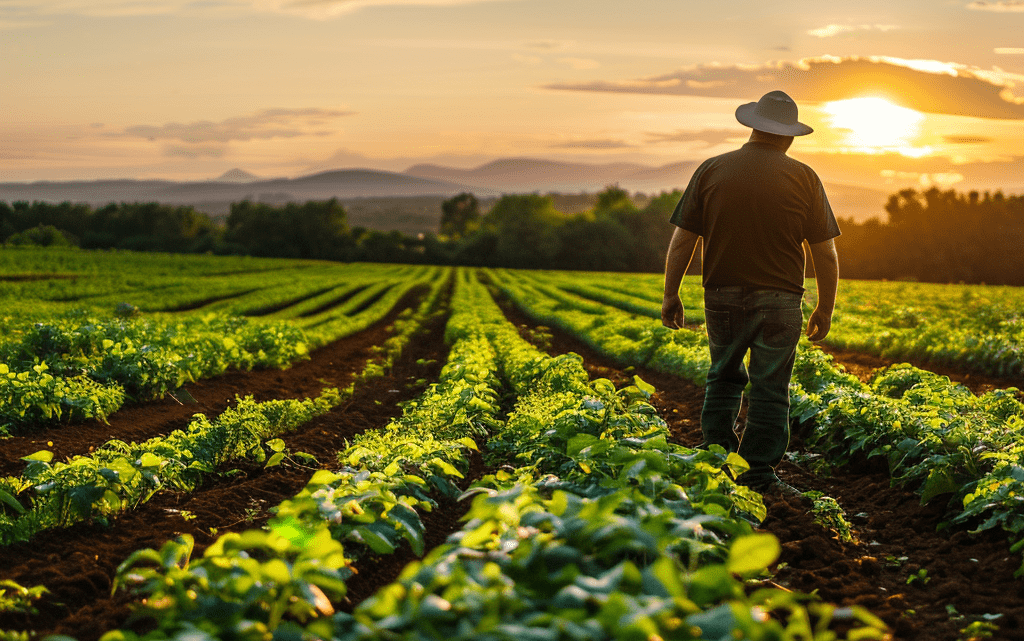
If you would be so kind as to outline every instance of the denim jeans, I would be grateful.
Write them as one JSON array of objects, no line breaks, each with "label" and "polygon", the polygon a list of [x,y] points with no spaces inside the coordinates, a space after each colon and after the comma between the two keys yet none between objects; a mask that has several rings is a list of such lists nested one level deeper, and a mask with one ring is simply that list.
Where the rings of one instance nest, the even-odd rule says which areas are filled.
[{"label": "denim jeans", "polygon": [[[744,484],[759,487],[777,480],[775,469],[785,454],[789,441],[789,386],[797,346],[802,330],[801,294],[781,290],[744,287],[707,288],[704,295],[706,322],[711,358],[701,419],[704,445],[719,444],[731,452],[738,452],[750,466],[750,470],[738,480]],[[734,427],[741,405],[742,395],[749,381],[747,420],[741,439],[737,437]],[[748,350],[750,355],[748,368],[744,362]]]}]

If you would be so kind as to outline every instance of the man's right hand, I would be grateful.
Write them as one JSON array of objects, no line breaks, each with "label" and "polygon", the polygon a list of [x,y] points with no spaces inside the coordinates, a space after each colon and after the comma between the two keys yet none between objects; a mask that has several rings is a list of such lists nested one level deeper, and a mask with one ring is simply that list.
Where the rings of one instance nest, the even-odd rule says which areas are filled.
[{"label": "man's right hand", "polygon": [[826,337],[830,330],[832,318],[832,314],[815,307],[808,320],[806,333],[811,341],[821,341]]},{"label": "man's right hand", "polygon": [[662,314],[662,321],[664,326],[673,329],[679,329],[683,327],[685,322],[685,310],[678,296],[665,296],[663,299]]}]

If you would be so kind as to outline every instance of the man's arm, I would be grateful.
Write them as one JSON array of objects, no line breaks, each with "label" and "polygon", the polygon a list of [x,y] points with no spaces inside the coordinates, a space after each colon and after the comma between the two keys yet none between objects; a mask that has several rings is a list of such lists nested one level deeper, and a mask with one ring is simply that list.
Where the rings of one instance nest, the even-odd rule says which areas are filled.
[{"label": "man's arm", "polygon": [[684,275],[690,263],[700,236],[676,226],[668,248],[665,267],[665,286],[663,298],[662,319],[664,326],[674,329],[683,327],[685,320],[685,312],[678,293]]},{"label": "man's arm", "polygon": [[809,319],[806,332],[811,341],[817,341],[823,340],[830,330],[838,285],[838,258],[833,238],[820,243],[808,244],[815,273],[817,288],[818,302]]}]

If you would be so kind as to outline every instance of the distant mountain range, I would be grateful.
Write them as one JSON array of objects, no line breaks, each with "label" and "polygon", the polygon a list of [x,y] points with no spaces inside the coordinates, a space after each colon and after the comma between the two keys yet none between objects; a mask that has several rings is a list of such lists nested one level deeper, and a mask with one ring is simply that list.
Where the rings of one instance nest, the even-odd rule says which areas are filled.
[{"label": "distant mountain range", "polygon": [[[213,180],[183,182],[159,180],[105,180],[89,181],[0,183],[0,201],[82,202],[99,205],[115,202],[155,201],[172,204],[191,204],[204,211],[224,213],[227,204],[245,199],[276,203],[337,198],[342,200],[423,196],[447,197],[467,191],[484,198],[508,193],[553,192],[564,193],[597,192],[612,184],[634,192],[654,193],[684,188],[698,162],[681,162],[655,167],[631,163],[585,164],[526,158],[507,158],[493,161],[472,169],[464,169],[428,164],[415,165],[402,172],[361,169],[333,170],[296,178],[263,179],[242,169],[233,169]],[[887,193],[853,185],[825,185],[837,215],[861,219],[881,214]]]}]

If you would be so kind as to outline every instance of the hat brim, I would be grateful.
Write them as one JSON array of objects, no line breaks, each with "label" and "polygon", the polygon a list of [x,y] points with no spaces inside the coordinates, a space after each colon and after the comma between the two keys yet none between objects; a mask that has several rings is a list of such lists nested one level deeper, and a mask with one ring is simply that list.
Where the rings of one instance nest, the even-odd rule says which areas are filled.
[{"label": "hat brim", "polygon": [[800,136],[812,133],[813,129],[808,125],[798,122],[791,124],[786,124],[765,118],[756,113],[757,101],[738,106],[735,113],[736,119],[742,124],[757,130],[779,135],[790,136]]}]

